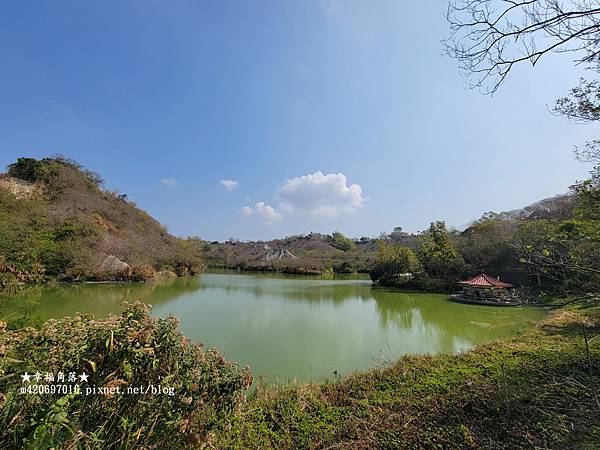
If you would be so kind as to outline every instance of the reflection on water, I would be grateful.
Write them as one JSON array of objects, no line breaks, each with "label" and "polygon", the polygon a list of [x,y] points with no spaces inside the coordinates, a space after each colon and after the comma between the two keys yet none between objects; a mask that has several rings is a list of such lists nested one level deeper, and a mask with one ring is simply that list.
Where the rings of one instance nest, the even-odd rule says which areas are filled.
[{"label": "reflection on water", "polygon": [[104,317],[110,313],[119,313],[121,303],[126,300],[130,301],[138,300],[150,303],[156,307],[162,304],[167,303],[186,293],[200,291],[202,287],[199,278],[194,277],[156,281],[152,283],[101,283],[79,284],[54,284],[28,287],[24,293],[7,302],[2,309],[2,315],[9,312],[18,313],[22,310],[31,311],[34,316],[42,319],[63,317],[77,312],[92,313],[97,317]]},{"label": "reflection on water", "polygon": [[504,308],[468,305],[450,302],[445,295],[401,292],[371,286],[369,279],[354,277],[329,280],[305,277],[257,274],[217,273],[204,274],[194,278],[182,278],[142,284],[120,284],[52,285],[32,288],[7,302],[0,308],[0,317],[20,313],[26,309],[42,319],[62,317],[76,312],[94,313],[99,318],[119,311],[122,300],[139,300],[153,304],[153,313],[160,316],[174,314],[181,319],[180,329],[189,337],[217,348],[228,358],[251,366],[254,373],[271,379],[318,378],[329,376],[335,371],[345,373],[378,365],[408,353],[455,353],[492,339],[508,336],[515,333],[531,321],[539,320],[543,312],[528,308]]}]

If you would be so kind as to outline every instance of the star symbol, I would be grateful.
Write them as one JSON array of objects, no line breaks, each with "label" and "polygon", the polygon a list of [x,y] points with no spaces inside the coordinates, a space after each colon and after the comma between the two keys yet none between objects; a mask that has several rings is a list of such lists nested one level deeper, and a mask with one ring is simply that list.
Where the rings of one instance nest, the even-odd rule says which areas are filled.
[{"label": "star symbol", "polygon": [[84,373],[83,372],[80,376],[79,374],[80,381],[83,382],[83,381],[88,382],[88,374]]},{"label": "star symbol", "polygon": [[26,372],[22,375],[22,383],[28,381],[26,382],[30,382],[31,375]]}]

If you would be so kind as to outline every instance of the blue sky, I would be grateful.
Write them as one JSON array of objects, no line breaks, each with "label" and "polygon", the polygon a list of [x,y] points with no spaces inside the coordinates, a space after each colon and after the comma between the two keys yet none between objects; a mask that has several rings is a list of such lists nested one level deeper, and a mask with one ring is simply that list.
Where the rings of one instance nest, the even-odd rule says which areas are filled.
[{"label": "blue sky", "polygon": [[574,125],[549,113],[547,108],[577,82],[582,70],[574,68],[568,55],[550,56],[535,68],[519,67],[493,98],[465,88],[454,61],[442,56],[440,41],[448,32],[444,17],[446,1],[230,1],[23,1],[4,2],[0,19],[0,164],[7,165],[20,156],[45,157],[59,152],[102,174],[108,188],[122,191],[178,235],[196,235],[206,239],[263,239],[313,231],[330,232],[337,229],[351,236],[374,235],[400,225],[410,232],[426,228],[431,220],[441,219],[459,228],[488,210],[510,210],[567,190],[568,185],[585,177],[589,168],[573,159],[572,147],[594,137],[595,125]]}]

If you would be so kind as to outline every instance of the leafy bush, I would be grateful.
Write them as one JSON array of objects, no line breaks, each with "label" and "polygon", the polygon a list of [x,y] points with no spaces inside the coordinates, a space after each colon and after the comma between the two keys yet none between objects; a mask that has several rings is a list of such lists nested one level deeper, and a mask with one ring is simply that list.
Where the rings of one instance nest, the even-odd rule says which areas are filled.
[{"label": "leafy bush", "polygon": [[[236,405],[252,381],[251,372],[227,361],[215,350],[205,351],[201,345],[192,344],[176,331],[177,321],[173,316],[165,319],[154,318],[149,315],[149,306],[140,303],[126,304],[121,315],[97,321],[87,314],[58,320],[48,320],[39,330],[28,328],[17,331],[6,331],[6,324],[0,324],[0,448],[48,448],[52,447],[105,448],[109,445],[120,448],[187,448],[209,440],[211,432]],[[89,373],[89,382],[80,382],[81,392],[36,395],[18,392],[29,383],[23,383],[21,374],[39,372],[47,373]],[[126,388],[160,386],[166,394],[126,395]],[[86,387],[113,388],[113,393],[93,394],[86,391]]]},{"label": "leafy bush", "polygon": [[456,280],[452,279],[432,277],[423,272],[418,274],[407,283],[406,288],[429,292],[447,293],[457,289]]},{"label": "leafy bush", "polygon": [[333,267],[334,272],[344,274],[349,273],[353,273],[357,272],[357,269],[351,262],[345,261],[340,264]]},{"label": "leafy bush", "polygon": [[142,264],[140,265],[136,265],[132,268],[132,272],[130,278],[134,281],[145,281],[150,280],[156,277],[156,271],[149,265]]},{"label": "leafy bush", "polygon": [[[64,169],[69,170],[73,173],[83,175],[86,182],[98,189],[103,183],[102,178],[96,173],[88,170],[84,168],[74,160],[58,155],[51,158],[46,158],[39,160],[24,157],[18,158],[16,162],[8,166],[8,174],[13,177],[33,183],[36,182],[42,182],[50,185],[57,184],[64,184]],[[57,187],[56,185],[51,187]]]},{"label": "leafy bush", "polygon": [[44,161],[37,160],[33,158],[18,158],[16,162],[8,166],[8,174],[13,177],[30,182],[34,182],[48,179],[49,167]]}]

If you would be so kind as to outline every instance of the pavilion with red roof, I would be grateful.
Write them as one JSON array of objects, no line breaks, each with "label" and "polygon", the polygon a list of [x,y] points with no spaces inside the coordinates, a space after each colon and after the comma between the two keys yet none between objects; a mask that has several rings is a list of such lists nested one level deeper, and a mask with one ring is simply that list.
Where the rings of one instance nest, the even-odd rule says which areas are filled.
[{"label": "pavilion with red roof", "polygon": [[458,282],[463,288],[461,293],[455,294],[452,297],[457,300],[472,303],[502,305],[516,305],[521,304],[512,291],[513,285],[509,283],[500,280],[500,277],[495,278],[483,273],[470,279]]},{"label": "pavilion with red roof", "polygon": [[513,288],[512,284],[500,281],[499,277],[495,278],[483,273],[469,280],[461,281],[458,283],[464,286],[468,286],[486,288],[507,288],[505,289]]}]

